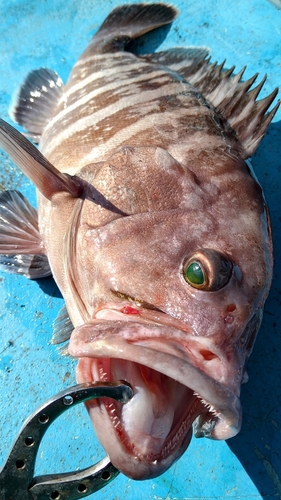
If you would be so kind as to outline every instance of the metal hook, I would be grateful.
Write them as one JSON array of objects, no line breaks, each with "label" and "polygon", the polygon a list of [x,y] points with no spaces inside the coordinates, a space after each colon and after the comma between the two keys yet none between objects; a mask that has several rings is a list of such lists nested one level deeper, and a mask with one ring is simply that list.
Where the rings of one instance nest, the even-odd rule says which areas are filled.
[{"label": "metal hook", "polygon": [[62,391],[41,405],[25,422],[0,473],[0,483],[1,499],[6,500],[74,500],[85,497],[97,491],[113,480],[120,473],[111,463],[107,456],[95,465],[83,470],[59,474],[52,474],[33,477],[36,457],[42,439],[46,431],[56,418],[73,406],[91,399],[106,397],[125,403],[133,397],[132,387],[125,382],[121,381],[117,383],[100,382],[80,384]]}]

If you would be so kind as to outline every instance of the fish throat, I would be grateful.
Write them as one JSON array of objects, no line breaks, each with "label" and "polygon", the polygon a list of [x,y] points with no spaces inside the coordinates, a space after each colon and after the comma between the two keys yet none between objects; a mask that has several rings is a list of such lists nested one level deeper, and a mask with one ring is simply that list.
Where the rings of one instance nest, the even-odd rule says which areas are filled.
[{"label": "fish throat", "polygon": [[83,380],[85,380],[85,369],[89,380],[96,382],[100,381],[111,382],[118,380],[126,380],[133,388],[135,394],[131,401],[124,405],[110,399],[94,400],[86,402],[88,410],[93,416],[96,411],[103,413],[110,422],[119,442],[129,455],[150,462],[165,460],[172,453],[176,453],[179,448],[181,455],[188,446],[192,436],[192,425],[199,415],[204,415],[204,420],[209,422],[209,426],[214,426],[217,420],[215,410],[190,388],[160,372],[146,366],[130,361],[111,358],[96,359],[92,358],[80,358],[78,372],[83,373]]}]

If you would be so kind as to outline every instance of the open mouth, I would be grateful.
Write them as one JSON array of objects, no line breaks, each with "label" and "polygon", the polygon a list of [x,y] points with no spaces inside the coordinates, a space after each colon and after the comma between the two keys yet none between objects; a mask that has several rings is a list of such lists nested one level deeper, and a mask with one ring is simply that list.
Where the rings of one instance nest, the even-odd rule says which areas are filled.
[{"label": "open mouth", "polygon": [[[200,414],[210,414],[212,420],[216,418],[192,390],[159,372],[130,361],[122,361],[114,359],[90,360],[90,358],[80,358],[78,372],[78,382],[85,381],[85,377],[93,381],[99,380],[108,381],[124,379],[129,380],[135,394],[131,401],[125,405],[105,398],[101,401],[92,400],[87,403],[88,410],[94,416],[95,408],[99,407],[102,413],[106,412],[119,440],[127,453],[142,460],[150,462],[166,460],[181,444],[184,440],[188,439],[188,444],[191,437],[191,426],[195,418]],[[96,377],[97,372],[101,375]]]},{"label": "open mouth", "polygon": [[[215,368],[217,378],[223,378],[223,362],[214,350],[207,349],[206,345],[194,344],[191,334],[171,325],[178,322],[156,311],[142,311],[127,305],[117,309],[110,308],[99,311],[92,322],[76,328],[71,336],[69,353],[79,358],[77,373],[77,382],[127,380],[134,389],[134,397],[124,405],[109,399],[87,401],[87,408],[99,439],[116,467],[130,477],[137,479],[154,477],[162,473],[179,458],[188,446],[192,435],[192,424],[196,436],[203,436],[215,439],[227,439],[239,432],[241,415],[239,398],[223,382],[212,377],[207,372]],[[199,366],[203,357],[203,369]]]}]

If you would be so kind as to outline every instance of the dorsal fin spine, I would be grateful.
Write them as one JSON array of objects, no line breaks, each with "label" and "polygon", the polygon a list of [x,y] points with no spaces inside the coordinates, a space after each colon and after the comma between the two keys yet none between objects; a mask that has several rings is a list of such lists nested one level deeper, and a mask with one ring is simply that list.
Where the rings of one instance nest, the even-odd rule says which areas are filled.
[{"label": "dorsal fin spine", "polygon": [[[228,94],[222,104],[218,106],[218,109],[223,115],[226,119],[231,118],[231,117],[235,110],[237,110],[248,91],[257,78],[258,74],[252,75],[254,76],[242,83],[240,83],[243,74],[246,68],[245,66],[238,75],[237,82],[237,88],[234,89],[234,93],[229,100],[230,95]],[[240,89],[239,87],[238,85],[240,85]]]}]

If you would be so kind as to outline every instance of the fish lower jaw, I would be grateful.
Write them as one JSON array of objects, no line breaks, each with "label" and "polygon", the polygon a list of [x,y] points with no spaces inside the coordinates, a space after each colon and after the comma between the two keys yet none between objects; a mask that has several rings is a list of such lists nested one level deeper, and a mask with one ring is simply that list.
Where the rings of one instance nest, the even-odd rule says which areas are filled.
[{"label": "fish lower jaw", "polygon": [[[164,441],[163,446],[159,449],[159,445],[163,440],[158,438],[154,438],[146,433],[144,432],[139,432],[138,438],[133,441],[126,432],[126,424],[122,419],[122,412],[115,404],[107,401],[103,404],[106,411],[115,430],[117,436],[120,443],[126,451],[126,453],[139,460],[154,464],[166,459],[179,447],[179,443],[181,443],[186,435],[189,439],[187,445],[189,444],[192,432],[191,427],[195,416],[196,408],[189,410],[185,418],[180,422],[176,428],[172,430]],[[151,448],[151,440],[153,442],[153,446]],[[150,443],[150,447],[149,448],[148,442]]]},{"label": "fish lower jaw", "polygon": [[[165,380],[178,381],[177,387],[188,388],[197,394],[203,405],[209,413],[210,417],[198,420],[196,434],[216,439],[227,439],[235,435],[239,432],[241,424],[241,405],[238,395],[240,390],[235,390],[240,385],[233,375],[237,367],[235,363],[229,373],[233,374],[232,381],[230,375],[221,382],[208,373],[216,370],[217,358],[205,362],[212,365],[210,370],[199,366],[195,356],[191,357],[181,346],[183,332],[170,327],[154,324],[141,324],[137,322],[106,321],[94,320],[94,321],[76,328],[72,333],[68,349],[70,354],[80,359],[78,367],[86,364],[85,359],[91,364],[93,359],[103,360],[102,368],[94,374],[90,369],[88,374],[84,372],[81,382],[107,380],[110,373],[112,382],[122,378],[137,387],[138,381],[132,381],[132,377],[128,368],[125,374],[122,370],[117,370],[113,373],[111,368],[107,368],[105,360],[114,359],[119,367],[126,362],[126,366],[143,366],[145,370],[149,369],[166,377]],[[160,394],[159,386],[164,395],[166,390],[160,378],[151,387],[150,394]],[[126,408],[130,407],[127,403]]]},{"label": "fish lower jaw", "polygon": [[107,399],[87,401],[86,405],[98,437],[108,454],[113,464],[126,475],[135,479],[141,479],[155,477],[162,473],[176,460],[183,454],[190,442],[192,435],[192,423],[198,417],[203,415],[207,422],[216,418],[202,400],[190,389],[164,375],[149,368],[127,361],[103,359],[80,358],[77,373],[78,382],[84,381],[112,381],[121,378],[129,381],[135,392],[134,398],[124,405],[113,400]]},{"label": "fish lower jaw", "polygon": [[[90,401],[86,403],[97,437],[109,456],[113,464],[127,476],[136,479],[155,478],[166,470],[182,455],[188,446],[192,435],[191,427],[194,421],[195,435],[199,437],[203,436],[215,439],[227,439],[234,436],[240,430],[241,420],[241,407],[239,398],[229,387],[202,370],[177,340],[182,340],[183,332],[168,326],[148,323],[112,321],[97,319],[78,327],[72,333],[69,345],[69,353],[79,359],[77,370],[77,379],[79,383],[88,382],[125,380],[133,387],[134,397],[124,405],[109,401],[101,400]],[[203,351],[207,363],[218,362],[208,352]]]}]

